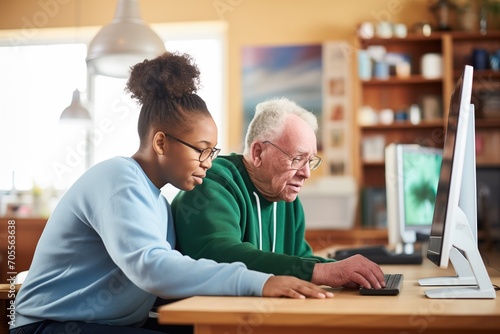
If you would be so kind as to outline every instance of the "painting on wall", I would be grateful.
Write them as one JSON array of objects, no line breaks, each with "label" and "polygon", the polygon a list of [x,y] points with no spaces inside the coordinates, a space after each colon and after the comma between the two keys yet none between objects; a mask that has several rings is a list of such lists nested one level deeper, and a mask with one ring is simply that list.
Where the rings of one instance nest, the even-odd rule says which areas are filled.
[{"label": "painting on wall", "polygon": [[330,175],[353,175],[352,158],[352,141],[350,127],[352,120],[352,94],[351,90],[352,80],[350,71],[352,51],[350,46],[345,42],[336,42],[332,41],[319,44],[280,46],[254,46],[244,47],[242,53],[242,86],[243,108],[244,112],[242,142],[244,144],[244,134],[254,114],[256,105],[268,99],[278,97],[285,97],[294,101],[317,116],[319,128],[317,136],[318,140],[318,148],[326,166],[323,170]]},{"label": "painting on wall", "polygon": [[[307,110],[311,111],[317,116],[320,129],[322,120],[322,44],[312,44],[310,45],[273,46],[258,46],[244,47],[242,51],[242,91],[244,113],[243,126],[243,134],[244,134],[255,112],[255,106],[259,103],[271,98],[284,97],[294,101]],[[322,147],[320,130],[318,133],[318,150]]]}]

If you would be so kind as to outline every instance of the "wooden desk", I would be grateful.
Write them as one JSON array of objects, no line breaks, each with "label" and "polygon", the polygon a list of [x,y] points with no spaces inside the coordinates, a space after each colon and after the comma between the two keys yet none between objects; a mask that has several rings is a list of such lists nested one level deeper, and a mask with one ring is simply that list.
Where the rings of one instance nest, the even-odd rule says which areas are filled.
[{"label": "wooden desk", "polygon": [[[165,324],[195,324],[195,334],[236,333],[250,334],[339,333],[423,333],[428,334],[440,332],[461,333],[500,333],[500,296],[495,299],[473,300],[447,299],[430,299],[424,296],[424,288],[417,285],[418,278],[449,275],[453,273],[452,267],[446,270],[437,268],[425,258],[423,265],[383,266],[384,272],[405,274],[402,290],[398,296],[361,296],[357,290],[341,289],[334,289],[335,297],[328,300],[245,297],[193,297],[159,308],[159,322]],[[488,261],[493,266],[489,269],[492,283],[500,285],[500,275],[498,262]]]}]

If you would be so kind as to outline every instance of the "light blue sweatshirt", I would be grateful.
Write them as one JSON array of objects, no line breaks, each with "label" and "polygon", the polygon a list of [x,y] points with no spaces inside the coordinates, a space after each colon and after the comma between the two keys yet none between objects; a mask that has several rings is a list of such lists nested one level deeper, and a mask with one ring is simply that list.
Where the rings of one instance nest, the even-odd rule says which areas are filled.
[{"label": "light blue sweatshirt", "polygon": [[175,251],[175,236],[170,206],[136,161],[130,158],[117,157],[98,164],[88,170],[65,194],[49,219],[38,244],[29,273],[16,298],[16,316],[11,328],[47,319],[62,321],[82,321],[121,325],[138,325],[145,320],[157,296],[164,298],[180,298],[195,295],[261,295],[263,287],[270,275],[249,270],[241,263],[219,264],[211,260],[194,260]]}]

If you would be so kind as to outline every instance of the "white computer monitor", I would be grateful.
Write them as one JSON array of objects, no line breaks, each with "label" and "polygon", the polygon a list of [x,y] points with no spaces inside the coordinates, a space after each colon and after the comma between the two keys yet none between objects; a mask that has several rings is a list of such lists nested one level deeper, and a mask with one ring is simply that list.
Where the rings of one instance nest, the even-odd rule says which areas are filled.
[{"label": "white computer monitor", "polygon": [[446,268],[451,261],[456,272],[456,276],[446,277],[428,278],[419,280],[419,285],[432,286],[439,285],[448,287],[425,290],[425,294],[430,298],[495,298],[496,295],[478,249],[477,236],[476,167],[475,150],[474,107],[471,103],[473,76],[473,67],[466,65],[456,85],[451,97],[442,162],[428,249],[427,258],[439,267]]},{"label": "white computer monitor", "polygon": [[427,147],[415,144],[390,143],[385,150],[385,169],[388,233],[389,244],[397,253],[414,254],[414,244],[420,240],[427,240],[430,234],[431,226],[433,218],[434,206],[440,173],[443,150],[441,148]]}]

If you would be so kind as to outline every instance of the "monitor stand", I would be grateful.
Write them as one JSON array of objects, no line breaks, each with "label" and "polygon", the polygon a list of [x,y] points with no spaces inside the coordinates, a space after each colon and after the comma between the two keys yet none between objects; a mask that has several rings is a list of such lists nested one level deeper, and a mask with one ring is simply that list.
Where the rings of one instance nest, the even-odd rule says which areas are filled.
[{"label": "monitor stand", "polygon": [[410,255],[415,254],[416,248],[415,250],[415,245],[417,242],[417,234],[415,231],[409,230],[411,231],[400,231],[400,234],[399,241],[396,243],[394,251],[395,254],[403,254]]},{"label": "monitor stand", "polygon": [[458,207],[457,214],[457,221],[454,236],[454,246],[450,252],[450,260],[458,276],[450,277],[446,277],[428,278],[419,280],[419,284],[423,286],[445,286],[474,285],[472,286],[450,287],[428,290],[425,291],[426,296],[430,298],[452,298],[456,299],[463,298],[477,299],[482,298],[496,298],[496,294],[480,254],[468,222],[467,218],[462,210]]},{"label": "monitor stand", "polygon": [[450,252],[450,261],[453,265],[454,269],[456,273],[456,276],[450,276],[436,277],[424,278],[419,280],[419,285],[424,286],[458,286],[471,285],[476,286],[477,284],[476,279],[473,273],[470,265],[466,257],[455,247],[453,247]]}]

